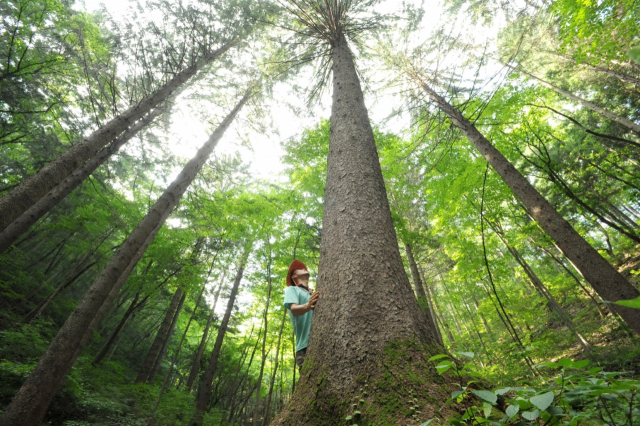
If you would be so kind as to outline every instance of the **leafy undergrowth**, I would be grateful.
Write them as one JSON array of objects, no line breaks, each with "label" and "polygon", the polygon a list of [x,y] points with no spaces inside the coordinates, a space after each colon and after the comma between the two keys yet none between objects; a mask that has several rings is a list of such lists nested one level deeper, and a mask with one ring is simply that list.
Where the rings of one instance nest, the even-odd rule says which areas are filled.
[{"label": "leafy undergrowth", "polygon": [[512,386],[502,386],[491,390],[482,385],[483,369],[470,361],[475,355],[469,352],[456,352],[462,358],[467,358],[469,362],[464,362],[445,354],[437,355],[431,358],[440,374],[454,375],[458,380],[460,389],[452,392],[451,397],[442,407],[451,406],[461,413],[458,417],[445,419],[454,426],[491,424],[497,426],[528,426],[533,425],[546,426],[604,424],[611,426],[632,426],[640,418],[640,407],[638,395],[640,391],[640,381],[632,376],[630,372],[618,371],[607,371],[602,367],[591,367],[592,362],[585,360],[573,361],[567,358],[535,365],[533,377],[513,381]]},{"label": "leafy undergrowth", "polygon": [[[131,383],[135,373],[116,361],[104,363],[96,368],[90,364],[94,357],[86,356],[79,358],[60,390],[53,400],[43,424],[54,426],[83,426],[87,425],[110,426],[122,425],[135,426],[178,426],[188,424],[195,405],[194,396],[189,393],[176,390],[172,387],[164,392],[162,402],[154,414],[153,409],[160,390],[160,384],[150,385],[135,385]],[[19,330],[6,330],[0,332],[0,414],[5,409],[23,382],[35,366],[38,359],[46,348],[47,342],[44,333],[47,327],[37,324],[24,326]],[[205,419],[204,425],[214,426],[224,425],[217,411],[212,411]]]}]

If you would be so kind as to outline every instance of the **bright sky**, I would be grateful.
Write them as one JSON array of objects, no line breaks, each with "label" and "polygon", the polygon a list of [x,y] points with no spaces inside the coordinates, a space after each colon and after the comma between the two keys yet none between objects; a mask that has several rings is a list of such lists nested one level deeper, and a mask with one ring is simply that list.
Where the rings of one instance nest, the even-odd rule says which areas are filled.
[{"label": "bright sky", "polygon": [[[284,101],[304,110],[304,100],[297,95],[292,95],[288,84],[280,83],[274,89],[274,96],[265,107],[270,113],[274,125],[268,135],[253,132],[249,132],[250,149],[242,145],[242,139],[238,132],[248,127],[236,120],[236,126],[229,129],[215,150],[216,153],[232,153],[239,152],[245,163],[251,163],[251,171],[254,177],[275,180],[282,169],[281,157],[283,152],[280,144],[288,139],[297,137],[304,129],[316,126],[321,119],[330,117],[330,92],[326,90],[322,99],[313,112],[303,117],[297,116],[286,106]],[[172,110],[172,126],[169,137],[171,150],[177,155],[185,159],[191,158],[199,147],[208,137],[211,130],[210,125],[200,118],[202,111],[192,110],[188,101],[181,101]],[[365,93],[365,100],[373,123],[378,125],[394,111],[402,107],[402,99],[388,91],[376,90],[375,95],[370,92]],[[415,35],[414,43],[419,43],[428,37],[428,32],[441,24],[443,9],[440,0],[411,0],[406,2],[424,7],[426,11],[422,26],[428,30]],[[76,7],[90,12],[97,11],[103,4],[113,18],[126,16],[132,2],[128,0],[77,0]],[[408,129],[409,121],[405,114],[387,122],[382,129],[399,134]],[[384,14],[398,13],[399,2],[395,0],[384,0],[375,7],[378,12]],[[303,86],[308,85],[310,76],[302,73],[298,77],[298,85]],[[477,37],[490,37],[495,34],[496,29],[484,30]],[[245,305],[251,302],[251,298],[241,294],[239,300],[240,305]],[[224,311],[226,303],[220,300],[216,310],[220,316]],[[166,176],[166,182],[173,180],[174,176]],[[455,62],[460,58],[448,58]],[[228,277],[226,281],[229,282],[233,279]]]}]

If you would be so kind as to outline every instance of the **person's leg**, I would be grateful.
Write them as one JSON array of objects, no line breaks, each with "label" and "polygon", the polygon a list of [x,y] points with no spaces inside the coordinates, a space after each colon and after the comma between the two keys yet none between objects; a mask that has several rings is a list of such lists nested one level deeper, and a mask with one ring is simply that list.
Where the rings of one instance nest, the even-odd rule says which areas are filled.
[{"label": "person's leg", "polygon": [[298,367],[300,373],[306,354],[307,348],[305,348],[298,351],[296,352],[296,356],[295,361]]}]

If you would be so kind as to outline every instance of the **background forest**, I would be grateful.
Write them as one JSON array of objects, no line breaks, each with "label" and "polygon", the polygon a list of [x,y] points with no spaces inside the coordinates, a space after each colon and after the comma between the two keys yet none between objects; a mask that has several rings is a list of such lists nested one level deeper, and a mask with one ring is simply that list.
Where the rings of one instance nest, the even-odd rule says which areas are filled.
[{"label": "background forest", "polygon": [[[48,408],[44,425],[187,425],[199,409],[207,425],[268,425],[288,403],[298,381],[293,331],[283,304],[284,278],[292,259],[303,260],[314,274],[318,269],[330,131],[327,104],[331,76],[326,58],[287,15],[296,1],[151,0],[130,5],[120,17],[105,8],[87,13],[82,5],[66,0],[2,0],[0,8],[0,415],[42,358],[55,355],[46,350],[85,296],[111,300],[99,313],[65,356],[73,366]],[[443,3],[355,1],[368,23],[348,34],[359,67],[403,261],[419,302],[437,325],[444,348],[435,362],[440,373],[460,375],[461,387],[446,404],[461,404],[453,424],[602,424],[632,426],[639,413],[634,404],[640,376],[640,341],[610,301],[602,298],[535,220],[532,214],[446,113],[439,98],[456,107],[588,242],[634,286],[640,285],[640,48],[640,5],[637,0],[447,1]],[[493,384],[493,397],[464,384],[462,376]],[[22,183],[42,169],[48,174],[11,200]],[[427,420],[412,406],[407,416],[419,424]],[[117,269],[110,287],[91,293]],[[505,415],[490,417],[495,403]]]}]

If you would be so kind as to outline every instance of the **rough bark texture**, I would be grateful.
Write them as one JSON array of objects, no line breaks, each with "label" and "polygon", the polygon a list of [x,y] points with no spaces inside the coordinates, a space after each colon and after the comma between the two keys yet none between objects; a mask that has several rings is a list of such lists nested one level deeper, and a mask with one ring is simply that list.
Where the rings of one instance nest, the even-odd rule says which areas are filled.
[{"label": "rough bark texture", "polygon": [[204,66],[213,61],[235,45],[237,41],[232,41],[206,56],[202,60],[178,73],[164,85],[144,98],[138,103],[114,118],[87,138],[74,145],[56,159],[49,163],[0,199],[0,232],[4,230],[9,224],[19,217],[42,197],[97,153],[107,144],[117,137],[139,119],[166,99]]},{"label": "rough bark texture", "polygon": [[175,292],[166,312],[163,320],[161,323],[155,338],[150,348],[134,383],[142,383],[148,380],[151,372],[157,359],[172,323],[176,309],[181,300],[182,292],[179,287]]},{"label": "rough bark texture", "polygon": [[[345,416],[351,413],[353,402],[363,414],[354,418],[359,425],[404,425],[415,424],[411,418],[406,396],[410,389],[416,396],[424,421],[432,417],[451,392],[427,358],[441,350],[414,295],[402,262],[371,127],[351,52],[343,34],[333,44],[332,66],[333,82],[331,125],[320,259],[317,286],[320,298],[314,313],[307,355],[298,385],[290,403],[272,424],[292,426],[311,425],[333,426],[344,423]],[[368,395],[359,394],[358,389],[368,387]],[[415,382],[409,377],[419,377]]]},{"label": "rough bark texture", "polygon": [[[508,160],[456,109],[420,79],[421,86],[434,102],[467,137],[516,195],[547,234],[554,240],[558,247],[582,274],[603,300],[612,302],[637,298],[640,293],[584,239],[573,228]],[[615,309],[634,332],[640,336],[640,310],[620,306]]]},{"label": "rough bark texture", "polygon": [[624,126],[640,135],[640,126],[629,119],[618,115],[575,95],[548,82],[534,75],[513,66],[504,63],[502,64],[536,81],[542,85],[578,103],[583,106],[592,110]]},{"label": "rough bark texture", "polygon": [[210,400],[213,380],[217,367],[219,356],[223,341],[231,315],[235,301],[244,272],[245,267],[250,251],[248,245],[241,259],[224,315],[218,330],[218,334],[216,340],[209,362],[201,381],[196,399],[196,412],[192,420],[191,424],[196,426],[201,425]]},{"label": "rough bark texture", "polygon": [[9,247],[25,232],[43,216],[60,202],[76,188],[112,155],[120,149],[124,144],[138,133],[142,129],[162,113],[162,109],[156,109],[140,120],[109,145],[96,154],[88,161],[51,190],[28,209],[20,216],[8,225],[0,234],[0,253]]},{"label": "rough bark texture", "polygon": [[121,246],[69,317],[14,398],[0,418],[0,426],[30,426],[41,422],[51,401],[74,362],[84,337],[97,312],[109,295],[115,284],[154,230],[163,224],[206,161],[216,145],[239,111],[249,98],[253,87],[245,95],[218,127],[176,178],[168,187],[146,215]]}]

